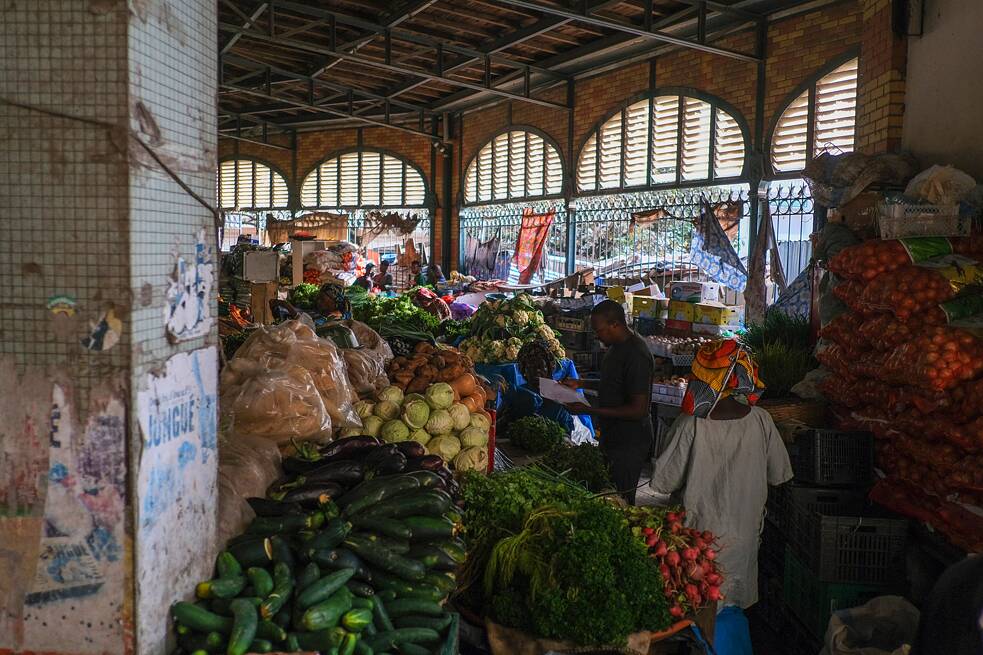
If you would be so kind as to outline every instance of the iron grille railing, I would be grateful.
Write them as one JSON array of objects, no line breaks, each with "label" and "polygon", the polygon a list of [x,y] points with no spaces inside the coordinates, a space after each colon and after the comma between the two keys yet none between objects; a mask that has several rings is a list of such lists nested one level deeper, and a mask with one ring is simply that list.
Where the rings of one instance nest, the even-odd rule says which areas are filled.
[{"label": "iron grille railing", "polygon": [[270,209],[272,210],[238,211],[227,210],[222,212],[223,222],[221,233],[221,251],[226,252],[235,246],[240,235],[246,235],[262,244],[266,241],[267,214],[271,215],[278,220],[286,220],[291,218],[291,213],[287,210]]},{"label": "iron grille railing", "polygon": [[764,198],[768,205],[780,258],[787,282],[791,283],[809,264],[812,257],[812,248],[810,237],[814,229],[814,202],[809,188],[804,179],[790,179],[764,182]]}]

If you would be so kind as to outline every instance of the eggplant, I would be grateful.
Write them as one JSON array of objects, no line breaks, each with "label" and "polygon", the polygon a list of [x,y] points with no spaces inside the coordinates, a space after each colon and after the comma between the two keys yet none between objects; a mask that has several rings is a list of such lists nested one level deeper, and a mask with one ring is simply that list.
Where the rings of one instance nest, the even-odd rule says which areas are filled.
[{"label": "eggplant", "polygon": [[443,459],[437,455],[424,455],[408,459],[405,471],[430,471],[435,472],[442,468],[444,464]]},{"label": "eggplant", "polygon": [[337,440],[320,448],[321,462],[327,462],[342,459],[352,459],[359,460],[382,443],[378,438],[366,435],[364,436],[355,436]]},{"label": "eggplant", "polygon": [[287,514],[300,513],[303,511],[300,505],[289,501],[281,502],[264,498],[252,497],[245,500],[257,516],[268,517],[273,517],[282,516]]},{"label": "eggplant", "polygon": [[322,466],[325,462],[319,460],[313,461],[293,456],[282,459],[282,466],[284,471],[289,474],[299,475],[303,475],[312,470]]},{"label": "eggplant", "polygon": [[374,469],[377,465],[388,457],[400,454],[397,444],[386,444],[373,449],[363,460],[363,464],[367,470]]},{"label": "eggplant", "polygon": [[344,487],[351,487],[363,480],[364,471],[368,469],[358,462],[346,459],[334,461],[323,465],[309,472],[303,476],[304,481],[302,486],[311,486],[315,484],[335,483]]},{"label": "eggplant", "polygon": [[388,453],[383,457],[372,459],[371,465],[367,457],[365,466],[366,478],[368,479],[402,472],[407,464],[407,457],[397,450]]},{"label": "eggplant", "polygon": [[424,446],[418,442],[414,441],[404,441],[395,444],[400,453],[405,455],[407,459],[420,458],[427,454]]},{"label": "eggplant", "polygon": [[308,483],[301,487],[289,491],[283,498],[283,503],[294,503],[301,507],[312,508],[316,508],[328,500],[337,498],[344,493],[344,489],[340,484],[333,482],[328,482],[324,483]]}]

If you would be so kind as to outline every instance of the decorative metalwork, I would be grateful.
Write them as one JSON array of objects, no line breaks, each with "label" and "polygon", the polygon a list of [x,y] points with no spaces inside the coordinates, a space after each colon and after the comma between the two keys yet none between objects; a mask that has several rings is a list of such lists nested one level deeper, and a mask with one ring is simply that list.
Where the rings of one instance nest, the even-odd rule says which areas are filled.
[{"label": "decorative metalwork", "polygon": [[769,208],[776,240],[786,280],[791,283],[809,264],[812,257],[812,247],[810,236],[814,229],[814,203],[809,187],[802,178],[764,182],[764,196]]}]

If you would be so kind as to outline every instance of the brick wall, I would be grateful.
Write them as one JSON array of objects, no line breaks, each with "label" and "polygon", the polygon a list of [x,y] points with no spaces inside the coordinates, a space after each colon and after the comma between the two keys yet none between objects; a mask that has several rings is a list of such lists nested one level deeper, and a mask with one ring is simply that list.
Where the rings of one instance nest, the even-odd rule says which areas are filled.
[{"label": "brick wall", "polygon": [[868,154],[881,153],[897,149],[901,146],[905,88],[905,71],[907,52],[907,39],[895,37],[891,26],[892,0],[861,0],[864,27],[863,32],[862,54],[860,62],[860,84],[858,90],[858,131],[857,149]]}]

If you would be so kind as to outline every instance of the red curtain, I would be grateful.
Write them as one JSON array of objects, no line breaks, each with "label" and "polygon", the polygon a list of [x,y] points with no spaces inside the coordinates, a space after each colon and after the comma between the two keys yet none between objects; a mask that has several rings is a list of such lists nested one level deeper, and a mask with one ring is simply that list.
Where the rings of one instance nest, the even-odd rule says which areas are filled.
[{"label": "red curtain", "polygon": [[542,261],[543,248],[555,215],[554,208],[544,214],[535,214],[527,207],[523,212],[520,231],[514,256],[514,260],[520,272],[519,279],[519,284],[528,284]]}]

